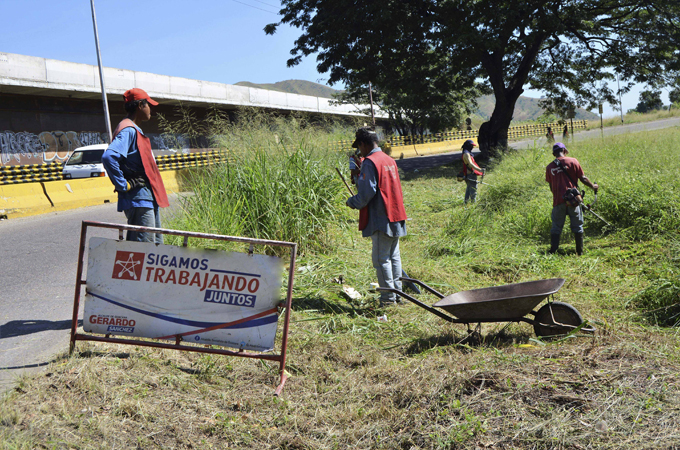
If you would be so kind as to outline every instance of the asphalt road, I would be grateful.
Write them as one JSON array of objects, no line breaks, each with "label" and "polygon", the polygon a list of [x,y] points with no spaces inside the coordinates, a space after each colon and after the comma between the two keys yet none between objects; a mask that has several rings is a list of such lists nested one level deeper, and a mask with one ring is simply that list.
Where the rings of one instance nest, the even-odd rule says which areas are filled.
[{"label": "asphalt road", "polygon": [[[86,220],[117,223],[124,223],[124,215],[116,211],[115,203],[24,218],[0,221],[0,357],[0,392],[12,387],[18,376],[27,371],[36,371],[53,361],[56,355],[67,350],[71,323],[81,221]],[[447,164],[460,158],[460,151],[446,154],[412,158],[398,161],[399,167],[406,171],[410,171]],[[666,128],[680,125],[680,117],[667,120],[605,128],[604,136]],[[600,129],[575,133],[573,137],[576,141],[600,137]],[[545,143],[545,137],[511,143],[517,149]],[[113,230],[99,230],[88,235],[117,238],[117,232]],[[171,198],[171,204],[177,204],[177,198]]]},{"label": "asphalt road", "polygon": [[[93,220],[105,222],[124,223],[122,213],[116,213],[116,204],[106,204],[99,206],[16,219],[0,221],[0,259],[2,266],[0,273],[0,324],[0,391],[4,391],[24,371],[47,365],[59,351],[65,350],[68,346],[73,304],[81,220]],[[109,236],[116,237],[114,230],[107,230]]]},{"label": "asphalt road", "polygon": [[[114,223],[126,223],[123,213],[117,213],[115,203],[22,218],[0,221],[0,364],[0,393],[10,388],[22,373],[35,371],[48,364],[60,353],[68,349],[73,307],[81,223],[85,220]],[[90,229],[87,237],[99,236],[113,238],[118,238],[118,230]],[[163,217],[167,217],[177,203],[177,196],[170,196],[171,208]],[[82,318],[82,296],[80,313]],[[84,257],[87,262],[87,252]]]},{"label": "asphalt road", "polygon": [[[672,118],[651,122],[630,124],[604,128],[603,131],[599,129],[584,131],[578,131],[573,134],[572,138],[568,138],[570,142],[587,140],[597,138],[625,134],[635,133],[645,131],[650,131],[678,126],[680,126],[680,117],[674,117]],[[520,149],[530,147],[537,143],[538,145],[547,143],[545,137],[536,139],[526,140],[511,143],[510,146]],[[556,141],[561,141],[561,136],[555,135]]]}]

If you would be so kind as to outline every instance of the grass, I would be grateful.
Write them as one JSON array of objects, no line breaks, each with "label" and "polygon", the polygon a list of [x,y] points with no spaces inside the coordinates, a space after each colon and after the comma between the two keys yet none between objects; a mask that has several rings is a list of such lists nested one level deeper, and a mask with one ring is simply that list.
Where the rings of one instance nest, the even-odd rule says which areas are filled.
[{"label": "grass", "polygon": [[[645,113],[630,112],[623,115],[623,123],[626,124],[646,122],[661,120],[676,117],[680,117],[680,109],[673,107],[670,111],[666,110],[662,110]],[[621,117],[619,116],[604,118],[602,122],[604,127],[609,127],[621,125]],[[600,120],[593,120],[588,122],[588,129],[593,129],[600,128]]]},{"label": "grass", "polygon": [[[587,175],[602,186],[596,209],[614,226],[608,229],[587,214],[585,256],[577,257],[567,232],[558,255],[547,255],[551,195],[542,174],[552,157],[543,147],[512,153],[490,167],[476,205],[463,207],[464,184],[456,182],[457,165],[402,174],[409,235],[400,242],[407,273],[446,292],[552,277],[567,279],[557,298],[576,307],[597,330],[595,336],[574,336],[556,341],[538,340],[527,324],[486,324],[468,341],[465,325],[452,325],[414,305],[380,310],[369,287],[375,276],[370,264],[370,241],[357,236],[355,212],[341,208],[326,229],[327,246],[309,248],[296,275],[288,358],[291,376],[280,399],[271,396],[278,379],[276,365],[264,362],[113,345],[79,343],[73,357],[60,357],[43,374],[24,378],[0,403],[0,449],[56,448],[101,449],[121,448],[426,449],[497,449],[676,448],[680,439],[680,335],[677,328],[658,326],[677,312],[658,310],[673,303],[680,266],[677,208],[680,194],[674,177],[680,152],[680,130],[676,129],[572,144],[569,151],[580,160]],[[338,278],[359,290],[364,298],[349,302],[342,297]],[[430,294],[419,297],[430,305],[436,300]]]},{"label": "grass", "polygon": [[311,124],[304,115],[288,119],[264,114],[253,109],[243,109],[238,123],[218,122],[212,133],[216,136],[214,145],[229,152],[229,162],[192,172],[188,179],[188,189],[194,194],[182,199],[183,214],[172,223],[171,227],[185,230],[275,240],[297,242],[301,255],[311,250],[322,251],[328,248],[327,228],[337,221],[337,213],[342,204],[340,193],[345,189],[333,169],[346,160],[340,153],[329,151],[329,143],[351,133],[350,128],[335,123]]}]

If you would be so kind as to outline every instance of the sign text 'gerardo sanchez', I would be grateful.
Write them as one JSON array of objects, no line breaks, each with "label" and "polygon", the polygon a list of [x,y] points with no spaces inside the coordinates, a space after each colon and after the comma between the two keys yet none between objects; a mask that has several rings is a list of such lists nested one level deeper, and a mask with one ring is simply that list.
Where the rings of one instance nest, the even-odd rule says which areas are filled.
[{"label": "sign text 'gerardo sanchez'", "polygon": [[[173,339],[180,334],[184,340],[205,344],[212,344],[247,350],[267,351],[274,347],[278,316],[274,310],[281,300],[281,284],[283,265],[280,258],[271,256],[184,248],[175,246],[97,238],[90,238],[83,329],[88,332],[152,338]],[[241,321],[224,329],[220,325]]]}]

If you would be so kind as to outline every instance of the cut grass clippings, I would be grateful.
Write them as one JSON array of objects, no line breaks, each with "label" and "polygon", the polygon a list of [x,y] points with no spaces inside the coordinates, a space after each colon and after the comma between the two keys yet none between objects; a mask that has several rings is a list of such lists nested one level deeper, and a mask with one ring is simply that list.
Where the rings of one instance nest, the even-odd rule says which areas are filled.
[{"label": "cut grass clippings", "polygon": [[[463,207],[464,184],[455,182],[458,164],[402,175],[409,234],[400,244],[406,272],[445,293],[560,276],[567,280],[555,299],[574,305],[597,330],[594,335],[578,335],[552,342],[535,337],[529,324],[486,324],[469,340],[465,325],[452,325],[414,305],[380,309],[368,286],[375,276],[370,263],[370,240],[360,238],[355,228],[356,212],[340,208],[326,232],[327,246],[313,247],[300,259],[296,275],[287,369],[291,375],[280,398],[271,395],[278,382],[278,365],[266,362],[106,344],[79,343],[73,356],[60,358],[40,375],[22,378],[0,403],[0,449],[58,448],[97,449],[127,448],[418,449],[644,449],[675,449],[680,441],[680,338],[677,327],[660,328],[647,313],[666,304],[652,301],[652,291],[675,293],[658,279],[677,280],[680,263],[677,204],[680,196],[675,174],[680,153],[680,129],[573,144],[570,155],[579,159],[587,175],[602,186],[596,210],[615,226],[607,228],[586,213],[586,253],[578,258],[567,226],[558,255],[548,255],[551,195],[543,177],[552,156],[546,148],[508,154],[502,162],[492,162],[487,176],[474,206]],[[341,297],[340,279],[364,295],[352,303]],[[426,293],[418,298],[431,305],[436,298]]]}]

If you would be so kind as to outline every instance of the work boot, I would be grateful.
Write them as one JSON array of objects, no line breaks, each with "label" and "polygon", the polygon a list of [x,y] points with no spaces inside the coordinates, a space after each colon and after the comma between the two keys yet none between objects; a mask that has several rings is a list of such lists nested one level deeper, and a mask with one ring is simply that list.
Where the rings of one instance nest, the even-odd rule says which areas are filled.
[{"label": "work boot", "polygon": [[552,234],[550,235],[551,239],[551,247],[549,251],[550,255],[556,253],[559,247],[560,238],[560,234]]},{"label": "work boot", "polygon": [[583,251],[584,235],[583,233],[576,233],[574,234],[575,238],[576,252],[578,256],[582,255]]}]

